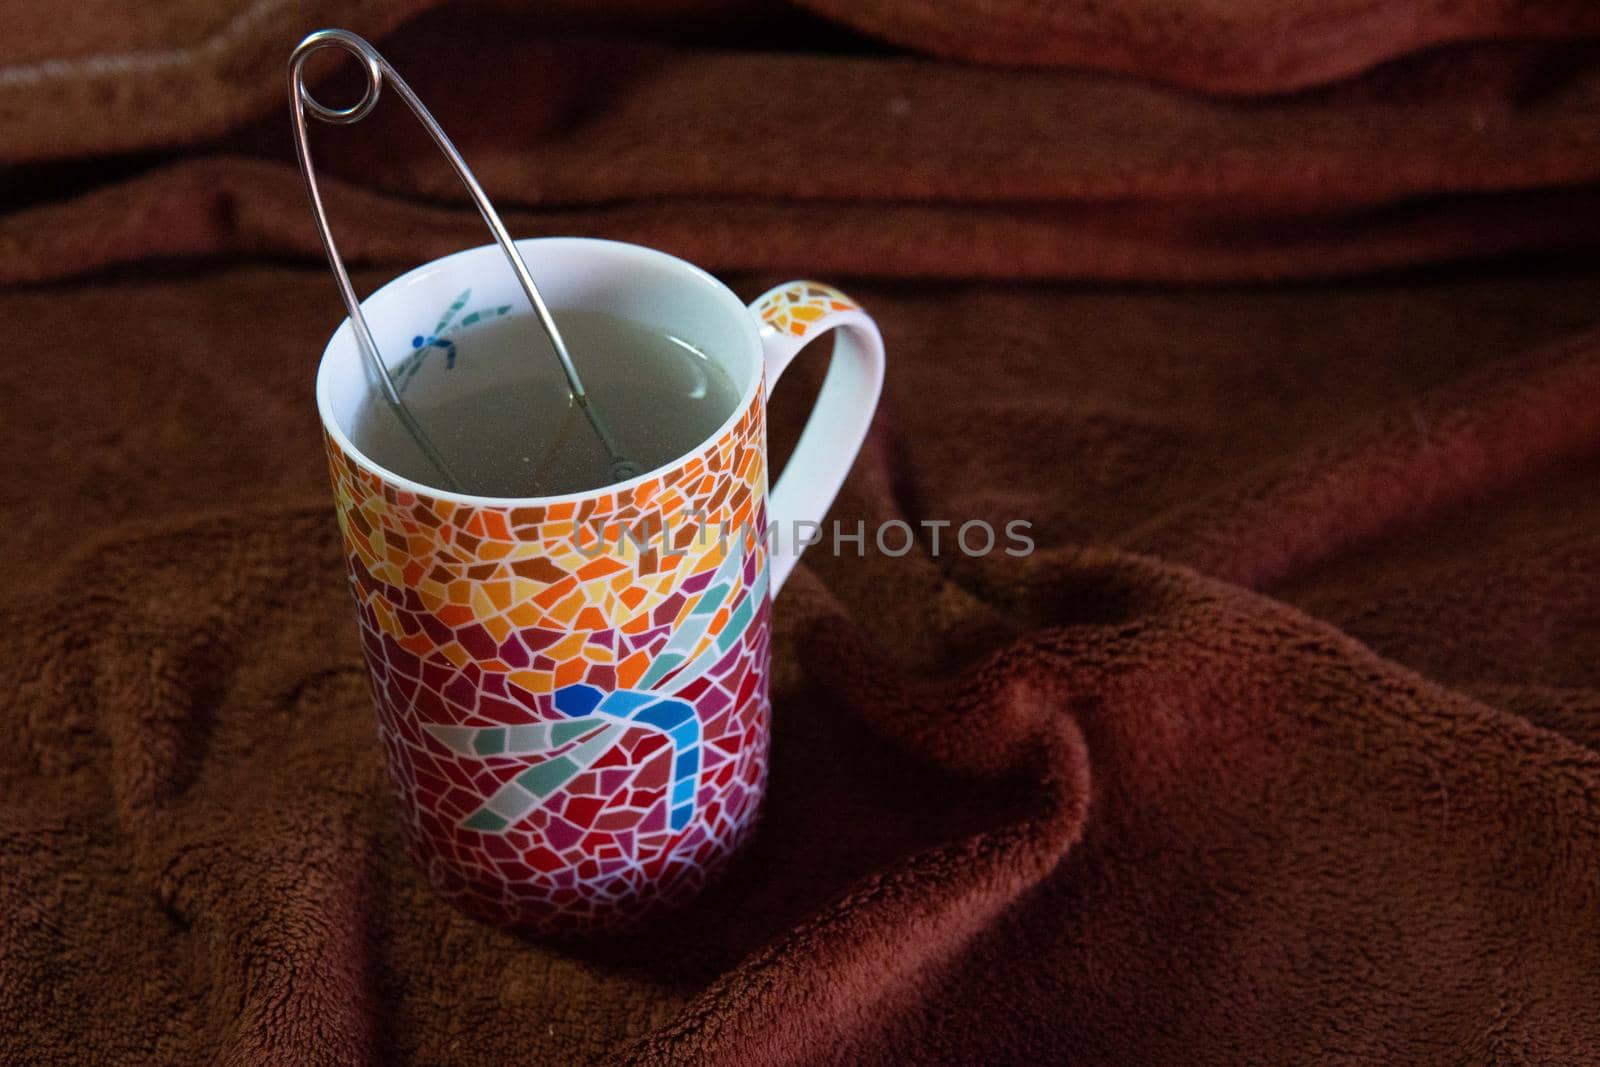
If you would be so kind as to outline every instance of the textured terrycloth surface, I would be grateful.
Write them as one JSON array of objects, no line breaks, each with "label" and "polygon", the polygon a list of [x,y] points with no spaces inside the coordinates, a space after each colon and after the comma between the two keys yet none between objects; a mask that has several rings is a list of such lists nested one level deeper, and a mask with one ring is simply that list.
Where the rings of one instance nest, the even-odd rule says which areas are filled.
[{"label": "textured terrycloth surface", "polygon": [[[0,439],[0,1060],[22,1062],[532,1062],[989,1063],[1588,1062],[1600,1041],[1600,379],[1600,274],[1550,253],[1595,245],[1598,74],[1584,46],[1485,45],[1407,59],[1350,82],[1293,96],[1226,103],[1096,74],[975,68],[892,53],[777,8],[756,28],[731,4],[697,5],[691,28],[625,10],[603,32],[577,15],[554,46],[508,5],[422,15],[384,44],[449,126],[521,232],[589,232],[653,242],[726,273],[744,296],[801,271],[842,283],[881,318],[892,355],[884,409],[834,517],[1032,520],[1040,551],[1026,560],[933,555],[808,558],[777,603],[773,787],[757,839],[725,881],[672,921],[620,940],[543,946],[472,923],[435,899],[399,851],[339,561],[309,390],[316,356],[339,311],[285,154],[277,65],[310,16],[288,3],[188,18],[182,5],[139,6],[141,22],[82,34],[20,2],[1,7],[0,85],[3,151],[32,162],[3,178],[0,311],[11,372]],[[362,288],[482,234],[403,116],[318,138]],[[1162,7],[1256,49],[1284,88],[1357,67],[1420,40],[1575,31],[1586,4],[1417,6],[1408,39],[1382,33],[1401,6],[1338,8],[1346,25],[1272,51],[1279,3]],[[894,40],[969,57],[1088,62],[1061,18],[1019,36],[1024,5],[967,5],[930,30],[911,4],[850,6],[850,21]],[[1214,88],[1229,64],[1155,52],[1166,22],[1086,3],[1148,74]],[[160,67],[98,125],[76,105],[105,96],[81,67],[38,64],[113,49]],[[820,359],[777,393],[774,440],[792,441]],[[350,4],[349,24],[374,33],[404,21],[401,5]],[[1117,288],[1083,282],[1300,279],[1291,285]],[[1464,259],[1475,266],[1349,277],[1370,268]],[[511,57],[527,83],[507,92],[496,56]],[[201,39],[204,62],[153,59]],[[94,148],[143,155],[47,163]],[[62,84],[18,92],[42,68]]]}]

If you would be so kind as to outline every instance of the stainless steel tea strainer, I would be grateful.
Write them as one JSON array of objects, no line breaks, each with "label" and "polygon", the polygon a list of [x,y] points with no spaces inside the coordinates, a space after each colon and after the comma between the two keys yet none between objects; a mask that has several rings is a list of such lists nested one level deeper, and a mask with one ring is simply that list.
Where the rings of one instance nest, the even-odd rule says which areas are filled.
[{"label": "stainless steel tea strainer", "polygon": [[[463,488],[427,433],[403,399],[376,346],[330,228],[310,154],[305,111],[333,125],[350,125],[366,117],[378,102],[382,86],[387,81],[427,131],[459,177],[509,263],[559,361],[573,399],[582,410],[610,459],[612,476],[620,481],[640,473],[639,466],[621,455],[586,392],[557,325],[500,217],[452,142],[406,82],[367,40],[343,29],[323,29],[310,34],[294,49],[289,62],[289,89],[296,153],[315,221],[361,351],[373,379],[390,408],[452,491]],[[327,107],[315,99],[305,82],[304,67],[312,53],[333,46],[353,55],[363,65],[366,83],[361,99],[342,110]]]}]

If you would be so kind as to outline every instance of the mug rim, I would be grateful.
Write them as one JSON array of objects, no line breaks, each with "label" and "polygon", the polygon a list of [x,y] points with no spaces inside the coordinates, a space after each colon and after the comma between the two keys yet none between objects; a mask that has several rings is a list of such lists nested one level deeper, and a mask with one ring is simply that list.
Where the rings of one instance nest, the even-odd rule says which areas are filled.
[{"label": "mug rim", "polygon": [[[664,251],[626,242],[593,237],[554,236],[515,239],[519,251],[530,245],[565,245],[581,253],[600,246],[659,261],[683,276],[685,282],[705,287],[740,323],[747,337],[746,351],[756,370],[727,419],[700,442],[664,463],[627,480],[569,493],[543,496],[507,497],[465,493],[428,485],[406,477],[379,464],[354,444],[332,413],[330,370],[337,345],[357,345],[351,319],[346,315],[326,342],[318,367],[314,390],[323,431],[358,465],[397,490],[452,503],[476,507],[544,507],[628,491],[682,465],[712,447],[740,422],[764,385],[760,331],[753,313],[726,284],[696,265]],[[504,256],[498,244],[490,243],[456,251],[423,263],[384,283],[360,302],[363,312],[370,313],[368,304],[389,291],[412,281],[415,277],[461,259],[493,252],[497,258]],[[354,358],[362,359],[358,349]]]}]

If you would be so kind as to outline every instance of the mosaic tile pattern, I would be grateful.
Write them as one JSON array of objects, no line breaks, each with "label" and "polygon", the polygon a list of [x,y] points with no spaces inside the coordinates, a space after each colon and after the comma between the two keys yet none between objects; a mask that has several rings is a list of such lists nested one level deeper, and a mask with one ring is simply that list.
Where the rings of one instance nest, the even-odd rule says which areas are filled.
[{"label": "mosaic tile pattern", "polygon": [[762,296],[754,306],[754,311],[763,323],[779,332],[801,337],[828,313],[861,310],[860,305],[840,291],[824,284],[810,281],[797,281],[776,287]]},{"label": "mosaic tile pattern", "polygon": [[764,422],[759,394],[730,431],[691,458],[628,489],[541,507],[464,506],[396,489],[327,439],[336,506],[388,763],[398,792],[408,841],[436,887],[468,911],[500,923],[553,931],[622,922],[691,894],[723,863],[752,827],[765,784],[768,737],[769,604],[765,530]]}]

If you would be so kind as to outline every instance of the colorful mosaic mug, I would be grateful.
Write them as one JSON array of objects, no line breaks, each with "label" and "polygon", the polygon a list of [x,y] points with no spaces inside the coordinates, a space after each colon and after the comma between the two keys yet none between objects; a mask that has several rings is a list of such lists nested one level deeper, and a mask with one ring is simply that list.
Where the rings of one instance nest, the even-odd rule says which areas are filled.
[{"label": "colorful mosaic mug", "polygon": [[[421,485],[377,466],[353,445],[350,431],[370,387],[348,319],[324,351],[316,383],[341,531],[385,754],[409,845],[435,889],[471,913],[505,925],[560,932],[625,923],[696,892],[751,832],[765,788],[769,730],[769,605],[804,546],[795,524],[822,520],[861,444],[880,394],[884,356],[879,331],[858,305],[833,288],[806,281],[776,287],[748,308],[710,274],[662,252],[610,241],[558,238],[518,242],[550,307],[606,311],[694,343],[725,370],[742,397],[726,423],[703,444],[668,465],[617,485],[565,496],[515,500],[469,496]],[[473,321],[523,304],[499,247],[489,245],[436,260],[384,286],[362,304],[377,343],[393,366],[426,345],[470,352]],[[808,425],[768,501],[765,417],[767,393],[800,348],[824,331],[836,331],[834,356]]]}]

